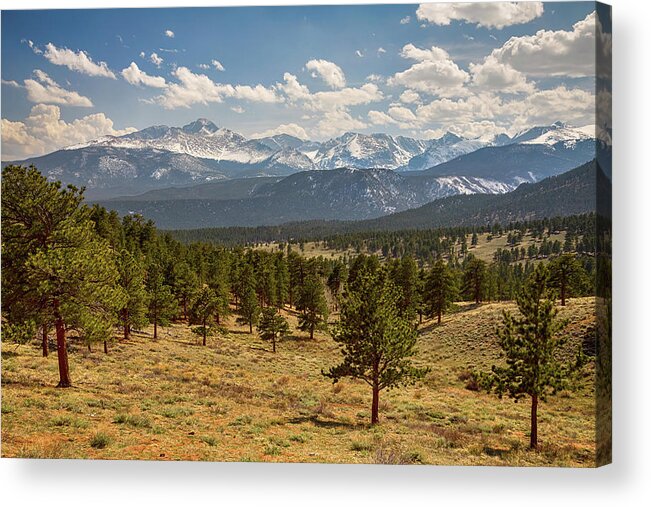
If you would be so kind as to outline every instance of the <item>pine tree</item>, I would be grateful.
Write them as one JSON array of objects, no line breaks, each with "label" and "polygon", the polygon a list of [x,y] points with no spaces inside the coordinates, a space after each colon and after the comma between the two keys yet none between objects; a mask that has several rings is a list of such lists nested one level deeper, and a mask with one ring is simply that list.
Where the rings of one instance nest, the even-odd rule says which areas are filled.
[{"label": "pine tree", "polygon": [[278,313],[278,309],[273,307],[263,308],[260,318],[260,321],[258,325],[258,331],[262,340],[272,342],[272,351],[276,353],[276,340],[289,333],[289,325],[286,319]]},{"label": "pine tree", "polygon": [[284,306],[288,298],[290,278],[288,267],[285,257],[282,251],[275,255],[276,288],[275,301],[278,308],[282,309]]},{"label": "pine tree", "polygon": [[347,272],[345,264],[338,260],[334,265],[332,270],[328,277],[327,284],[329,290],[334,300],[335,311],[338,311],[339,300],[341,289],[347,278]]},{"label": "pine tree", "polygon": [[183,318],[188,319],[188,304],[193,298],[196,292],[199,288],[199,280],[196,274],[187,262],[180,262],[175,265],[172,275],[173,281],[173,291],[175,295],[180,302],[183,310]]},{"label": "pine tree", "polygon": [[451,270],[440,258],[432,267],[426,278],[424,295],[428,314],[433,318],[436,316],[438,324],[441,324],[442,316],[449,308],[457,294],[456,280]]},{"label": "pine tree", "polygon": [[249,325],[249,332],[253,333],[253,325],[257,323],[259,315],[260,309],[255,288],[255,281],[251,265],[247,263],[243,267],[240,276],[240,302],[238,312],[240,316],[237,320],[237,322]]},{"label": "pine tree", "polygon": [[309,331],[310,335],[310,339],[313,339],[315,330],[326,326],[328,311],[323,285],[317,274],[309,273],[305,278],[302,286],[300,292],[296,307],[298,311],[300,311],[298,328],[303,331]]},{"label": "pine tree", "polygon": [[464,263],[463,282],[463,289],[465,294],[474,300],[476,304],[479,304],[482,300],[484,296],[485,285],[487,272],[486,267],[486,262],[476,258],[472,255],[469,255]]},{"label": "pine tree", "polygon": [[584,364],[582,350],[578,351],[576,361],[568,362],[561,360],[560,351],[568,339],[558,335],[566,323],[557,318],[558,311],[554,304],[554,296],[548,289],[548,271],[544,265],[539,265],[527,282],[517,300],[520,317],[515,317],[505,310],[503,314],[503,326],[497,330],[499,343],[506,357],[506,366],[493,365],[491,373],[484,376],[482,382],[487,389],[495,391],[500,398],[505,394],[517,401],[526,396],[531,397],[530,436],[530,447],[534,449],[538,448],[537,414],[539,401],[545,401],[547,396],[555,394],[560,390],[574,387],[571,381]]},{"label": "pine tree", "polygon": [[119,275],[118,282],[125,292],[127,297],[124,305],[118,312],[119,319],[122,326],[124,339],[128,339],[132,329],[142,329],[147,325],[148,295],[145,286],[145,272],[144,267],[135,256],[124,248],[119,254],[117,263]]},{"label": "pine tree", "polygon": [[379,393],[383,390],[411,384],[425,375],[429,369],[415,367],[410,360],[416,353],[417,332],[409,320],[400,315],[397,307],[399,292],[393,283],[387,279],[385,272],[376,272],[372,273],[366,272],[356,280],[356,290],[348,290],[344,296],[341,308],[341,321],[335,325],[333,336],[342,349],[343,359],[342,363],[322,373],[336,382],[345,377],[360,379],[367,383],[372,390],[371,424],[379,423]]},{"label": "pine tree", "polygon": [[202,337],[202,345],[206,347],[207,341],[207,336],[214,334],[213,322],[220,308],[220,301],[218,296],[214,290],[207,286],[204,286],[195,293],[190,310],[190,325],[194,324],[199,325],[191,330]]},{"label": "pine tree", "polygon": [[419,278],[418,266],[412,257],[407,256],[399,260],[395,261],[390,272],[390,277],[393,282],[400,290],[400,295],[398,303],[398,308],[402,315],[411,321],[415,318],[419,304],[419,294],[418,290]]},{"label": "pine tree", "polygon": [[158,326],[165,326],[169,325],[172,318],[175,317],[178,311],[178,305],[171,290],[170,286],[164,283],[164,277],[161,267],[154,261],[150,266],[147,275],[147,279],[146,286],[148,294],[149,303],[148,308],[148,316],[149,320],[154,326],[154,340],[158,339]]},{"label": "pine tree", "polygon": [[83,203],[83,192],[71,186],[61,190],[61,184],[48,182],[34,167],[8,166],[3,170],[2,186],[3,266],[3,309],[10,323],[21,325],[30,320],[45,328],[53,321],[56,330],[59,373],[59,387],[71,386],[65,329],[77,329],[87,342],[105,340],[111,336],[116,311],[123,303],[125,294],[117,284],[118,275],[113,251],[108,243],[97,235],[94,224],[90,219],[90,211]]},{"label": "pine tree", "polygon": [[565,306],[567,298],[576,292],[579,292],[582,284],[584,284],[587,277],[585,271],[574,255],[570,254],[563,254],[549,262],[550,278],[550,286],[558,290],[561,298],[561,305]]}]

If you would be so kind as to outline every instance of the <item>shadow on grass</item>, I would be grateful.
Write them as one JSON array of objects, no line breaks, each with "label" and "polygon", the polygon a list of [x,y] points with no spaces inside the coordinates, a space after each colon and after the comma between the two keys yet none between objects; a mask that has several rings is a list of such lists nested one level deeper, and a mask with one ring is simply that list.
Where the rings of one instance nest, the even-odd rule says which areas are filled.
[{"label": "shadow on grass", "polygon": [[287,419],[287,424],[296,424],[311,423],[320,428],[338,428],[355,429],[366,428],[369,426],[365,424],[328,420],[322,420],[316,415],[312,415],[308,416],[300,416]]}]

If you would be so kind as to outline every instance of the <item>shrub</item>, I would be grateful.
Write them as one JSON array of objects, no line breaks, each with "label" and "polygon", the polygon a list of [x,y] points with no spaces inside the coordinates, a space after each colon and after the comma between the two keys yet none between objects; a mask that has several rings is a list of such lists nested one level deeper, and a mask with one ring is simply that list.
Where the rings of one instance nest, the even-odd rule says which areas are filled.
[{"label": "shrub", "polygon": [[90,443],[91,447],[98,449],[103,449],[108,446],[110,442],[110,438],[106,433],[98,432],[91,438]]}]

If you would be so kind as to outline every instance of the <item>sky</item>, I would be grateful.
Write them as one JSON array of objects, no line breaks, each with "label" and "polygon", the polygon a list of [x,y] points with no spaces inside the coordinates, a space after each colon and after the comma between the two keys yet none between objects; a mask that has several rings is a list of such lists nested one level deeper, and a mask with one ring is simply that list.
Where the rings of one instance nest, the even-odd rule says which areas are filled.
[{"label": "sky", "polygon": [[596,18],[594,2],[494,2],[488,3],[444,4],[196,8],[3,11],[1,60],[2,160],[13,160],[39,155],[104,135],[120,135],[153,125],[181,126],[201,117],[252,138],[284,132],[305,139],[324,140],[349,131],[435,138],[448,131],[470,138],[487,138],[503,132],[512,135],[528,127],[562,121],[579,127],[594,123],[596,75],[595,66],[595,39],[609,37]]}]

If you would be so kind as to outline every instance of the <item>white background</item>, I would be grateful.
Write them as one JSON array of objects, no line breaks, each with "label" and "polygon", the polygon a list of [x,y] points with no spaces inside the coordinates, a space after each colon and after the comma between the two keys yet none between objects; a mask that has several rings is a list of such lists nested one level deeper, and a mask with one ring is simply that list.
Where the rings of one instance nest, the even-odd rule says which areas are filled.
[{"label": "white background", "polygon": [[[0,500],[3,505],[100,505],[190,505],[202,503],[225,505],[355,505],[554,506],[651,505],[651,436],[649,365],[651,360],[649,251],[651,185],[649,156],[651,152],[649,92],[651,2],[639,0],[612,0],[614,41],[614,321],[614,464],[598,470],[476,468],[420,466],[303,465],[297,464],[127,462],[20,460],[0,459]],[[1,8],[128,7],[183,6],[182,0],[162,1],[51,1],[3,0]],[[313,0],[298,2],[279,2],[256,0],[245,3],[259,5],[317,3]],[[192,0],[191,5],[235,5],[239,2]]]}]

